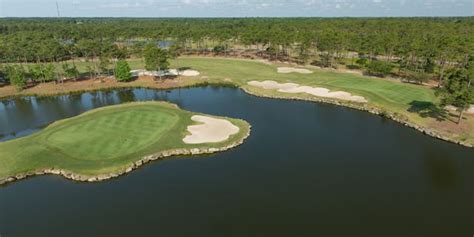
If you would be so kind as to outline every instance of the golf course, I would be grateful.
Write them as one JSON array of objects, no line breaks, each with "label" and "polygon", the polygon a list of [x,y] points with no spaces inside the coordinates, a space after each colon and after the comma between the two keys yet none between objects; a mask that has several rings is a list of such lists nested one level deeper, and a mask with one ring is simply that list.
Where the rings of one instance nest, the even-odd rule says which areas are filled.
[{"label": "golf course", "polygon": [[171,236],[269,236],[273,237],[356,236],[370,237],[399,236],[474,236],[474,21],[472,0],[336,0],[248,1],[170,0],[62,0],[48,1],[0,0],[0,237],[33,236]]},{"label": "golf course", "polygon": [[95,109],[75,117],[55,122],[43,130],[30,136],[0,143],[0,182],[7,182],[33,175],[47,173],[60,174],[72,179],[82,181],[94,181],[106,179],[128,172],[144,163],[152,160],[174,155],[200,154],[211,153],[231,148],[240,144],[249,134],[250,126],[244,120],[218,118],[201,115],[179,109],[176,105],[163,102],[135,102]]},{"label": "golf course", "polygon": [[[156,82],[149,78],[141,78],[127,82],[110,82],[98,83],[92,80],[66,82],[61,84],[49,83],[18,92],[10,86],[0,88],[0,97],[35,95],[42,96],[116,88],[130,88],[137,87],[144,88],[165,89],[195,86],[210,84],[235,86],[243,89],[247,92],[254,95],[273,98],[296,99],[332,103],[363,110],[382,115],[408,125],[433,136],[468,146],[474,145],[474,115],[466,112],[460,124],[456,124],[458,113],[454,111],[447,111],[439,107],[440,102],[435,93],[435,89],[425,86],[408,83],[395,79],[369,77],[353,71],[337,71],[308,66],[290,65],[286,63],[271,63],[265,61],[229,58],[190,56],[192,57],[182,57],[171,61],[171,68],[182,68],[191,69],[199,72],[200,76],[183,76]],[[320,89],[333,92],[346,94],[358,99],[353,101],[340,99],[336,97],[322,97],[317,93],[304,93],[300,90],[294,90],[290,93],[285,93],[275,89],[266,89],[259,86],[251,86],[254,82],[261,83],[266,81],[277,83],[290,83],[308,89]],[[135,70],[144,68],[143,60],[135,59],[128,60],[131,68]],[[86,73],[86,62],[77,62],[78,69],[82,72]]]}]

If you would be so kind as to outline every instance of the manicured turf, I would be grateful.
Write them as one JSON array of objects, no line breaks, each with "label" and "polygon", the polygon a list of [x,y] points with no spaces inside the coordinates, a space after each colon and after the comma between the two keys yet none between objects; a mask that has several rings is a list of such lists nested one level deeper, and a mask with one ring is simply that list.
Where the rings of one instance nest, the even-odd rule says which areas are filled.
[{"label": "manicured turf", "polygon": [[[179,65],[191,68],[200,71],[203,76],[209,77],[209,81],[218,83],[229,82],[245,88],[257,94],[264,95],[277,95],[281,97],[295,96],[294,94],[290,94],[248,86],[247,82],[253,80],[261,81],[266,80],[273,80],[279,82],[290,82],[302,85],[325,87],[331,90],[340,90],[364,97],[369,101],[367,105],[386,111],[404,118],[423,127],[434,130],[445,136],[474,144],[474,120],[471,115],[466,117],[461,128],[454,123],[457,115],[453,114],[443,122],[437,121],[437,116],[433,116],[438,110],[435,105],[439,102],[433,89],[423,86],[405,83],[392,79],[385,79],[368,77],[352,73],[335,72],[308,67],[314,73],[310,74],[301,74],[297,73],[281,74],[277,73],[277,64],[266,64],[258,61],[233,59],[192,57],[179,58]],[[297,94],[302,98],[308,98],[313,96],[305,94]]]},{"label": "manicured turf", "polygon": [[383,79],[366,77],[350,73],[341,73],[309,68],[315,72],[312,74],[300,74],[296,73],[284,74],[277,73],[277,65],[269,65],[257,62],[245,60],[212,59],[192,58],[184,58],[180,60],[180,64],[191,67],[214,79],[229,78],[239,85],[252,88],[246,85],[248,81],[255,80],[259,81],[266,80],[272,80],[280,82],[291,82],[303,85],[315,86],[319,86],[334,90],[343,90],[354,94],[363,96],[369,100],[372,104],[383,106],[389,106],[398,110],[404,110],[408,109],[413,101],[418,101],[435,102],[436,98],[433,90],[425,87]]},{"label": "manicured turf", "polygon": [[183,137],[187,134],[187,125],[195,124],[190,117],[196,113],[181,110],[171,104],[159,102],[138,102],[115,106],[111,106],[93,110],[72,118],[56,122],[41,131],[30,136],[0,143],[0,179],[6,177],[26,172],[50,168],[62,169],[85,175],[97,175],[111,173],[125,169],[133,162],[152,154],[162,151],[181,148],[195,148],[222,147],[240,140],[248,131],[249,127],[247,123],[241,120],[229,119],[232,123],[240,127],[240,132],[224,142],[213,144],[189,145],[182,142]]},{"label": "manicured turf", "polygon": [[[461,127],[452,122],[456,120],[456,112],[449,115],[439,115],[440,108],[435,106],[439,100],[436,96],[433,89],[423,86],[405,83],[392,79],[371,78],[357,74],[336,72],[307,67],[314,72],[310,74],[300,74],[296,73],[282,74],[277,73],[277,64],[268,64],[254,60],[234,59],[203,57],[181,57],[173,61],[171,67],[188,67],[199,71],[202,76],[176,80],[174,87],[194,85],[201,82],[233,84],[244,88],[256,94],[263,95],[284,97],[297,96],[303,99],[310,99],[314,96],[306,94],[290,94],[248,86],[247,82],[253,80],[261,81],[266,80],[273,80],[279,82],[293,82],[301,85],[325,87],[331,90],[345,91],[355,95],[363,96],[369,101],[367,105],[394,114],[420,126],[433,130],[446,137],[450,137],[458,141],[462,141],[474,144],[474,117],[466,115]],[[129,63],[133,69],[143,69],[143,62],[139,59],[130,59]],[[76,62],[79,67],[85,74],[86,62]],[[145,86],[139,83],[131,82],[127,84],[120,84],[120,86]],[[56,88],[54,93],[61,92],[61,88]],[[160,85],[158,84],[149,87],[154,88]],[[25,90],[22,94],[27,94],[29,90]],[[48,94],[48,92],[44,93],[34,92],[40,94]],[[442,116],[444,120],[438,121]],[[66,89],[63,93],[70,92]],[[12,93],[18,93],[11,89]],[[285,64],[281,66],[289,66]]]}]

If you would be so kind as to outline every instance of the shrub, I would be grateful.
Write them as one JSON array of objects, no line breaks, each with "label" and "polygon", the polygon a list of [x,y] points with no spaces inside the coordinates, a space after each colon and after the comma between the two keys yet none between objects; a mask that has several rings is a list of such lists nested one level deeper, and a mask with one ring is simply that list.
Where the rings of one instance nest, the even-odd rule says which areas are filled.
[{"label": "shrub", "polygon": [[420,84],[424,84],[422,83],[427,82],[431,79],[431,77],[428,73],[418,72],[411,72],[407,74],[407,77],[409,81],[414,81]]},{"label": "shrub", "polygon": [[7,81],[7,79],[5,73],[5,69],[4,67],[0,65],[0,83],[8,82]]},{"label": "shrub", "polygon": [[213,52],[218,54],[221,53],[225,52],[226,51],[226,47],[223,45],[218,45],[213,48]]},{"label": "shrub", "polygon": [[71,65],[66,62],[62,66],[64,73],[64,74],[66,77],[67,78],[71,78],[75,79],[80,76],[78,75],[80,74],[75,64]]},{"label": "shrub", "polygon": [[131,70],[129,65],[127,61],[123,60],[119,60],[117,63],[117,64],[115,72],[115,77],[117,81],[127,81],[131,80],[131,75],[130,70]]},{"label": "shrub", "polygon": [[346,67],[351,70],[359,69],[362,68],[358,65],[352,64],[348,65]]},{"label": "shrub", "polygon": [[367,58],[359,58],[356,60],[356,64],[360,65],[361,66],[365,66],[367,63]]},{"label": "shrub", "polygon": [[29,75],[34,82],[41,82],[43,78],[43,69],[41,64],[36,64],[34,65],[29,67],[28,70]]},{"label": "shrub", "polygon": [[43,75],[44,73],[44,79],[46,82],[55,80],[57,79],[56,74],[56,69],[54,65],[50,63],[51,64],[47,64],[44,68]]},{"label": "shrub", "polygon": [[7,66],[6,69],[6,75],[8,82],[9,80],[11,84],[15,86],[18,91],[19,91],[23,90],[26,86],[26,83],[25,72],[22,66],[19,66],[16,65],[12,66]]},{"label": "shrub", "polygon": [[367,73],[370,75],[381,77],[385,77],[386,75],[390,73],[393,67],[390,63],[379,61],[374,60],[367,65]]}]

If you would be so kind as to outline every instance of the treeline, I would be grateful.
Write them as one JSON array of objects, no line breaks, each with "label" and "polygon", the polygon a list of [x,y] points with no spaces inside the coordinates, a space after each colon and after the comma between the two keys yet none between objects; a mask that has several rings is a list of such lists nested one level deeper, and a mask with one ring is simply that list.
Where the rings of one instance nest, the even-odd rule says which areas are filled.
[{"label": "treeline", "polygon": [[82,58],[92,62],[89,72],[97,74],[111,61],[132,56],[141,57],[145,46],[152,41],[156,44],[170,42],[180,46],[184,53],[203,53],[230,54],[242,48],[266,58],[312,64],[324,67],[336,67],[343,64],[350,68],[364,68],[369,74],[381,76],[392,73],[398,76],[422,82],[434,77],[442,81],[446,70],[463,67],[474,50],[474,17],[460,17],[458,18],[274,18],[200,19],[143,19],[81,18],[43,19],[39,18],[23,19],[0,19],[0,62],[6,63],[57,62]]}]

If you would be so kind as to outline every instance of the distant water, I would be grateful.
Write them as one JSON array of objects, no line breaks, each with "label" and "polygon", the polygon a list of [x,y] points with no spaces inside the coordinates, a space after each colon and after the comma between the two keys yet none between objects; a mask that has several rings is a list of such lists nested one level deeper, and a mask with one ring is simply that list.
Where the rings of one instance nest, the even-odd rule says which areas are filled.
[{"label": "distant water", "polygon": [[73,116],[98,107],[132,101],[153,100],[166,100],[177,104],[184,109],[211,114],[245,119],[253,126],[251,135],[242,146],[227,152],[204,157],[171,159],[150,164],[125,176],[113,180],[90,184],[73,182],[58,176],[42,176],[25,180],[0,188],[0,236],[301,236],[472,236],[474,229],[474,150],[437,140],[389,120],[363,112],[336,106],[298,101],[275,100],[254,97],[234,88],[205,87],[167,91],[140,89],[128,89],[43,98],[30,97],[0,102],[0,138],[6,140],[36,132],[54,121]]}]

